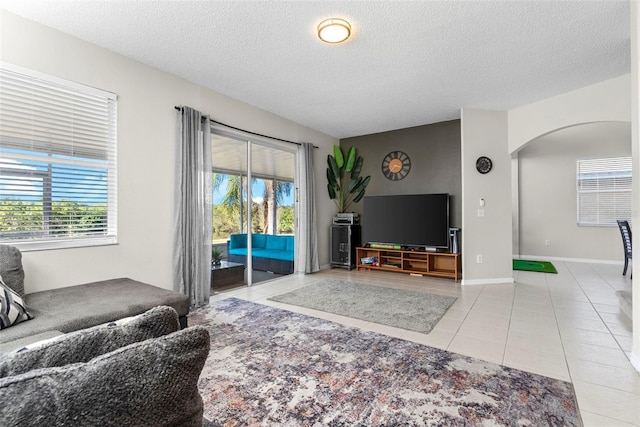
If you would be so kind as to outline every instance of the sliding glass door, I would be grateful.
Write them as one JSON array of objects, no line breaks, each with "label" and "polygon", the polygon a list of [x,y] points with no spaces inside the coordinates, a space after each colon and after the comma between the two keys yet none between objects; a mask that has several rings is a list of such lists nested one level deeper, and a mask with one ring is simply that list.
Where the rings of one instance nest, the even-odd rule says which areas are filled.
[{"label": "sliding glass door", "polygon": [[[294,192],[295,147],[247,138],[220,130],[214,130],[212,136],[213,194],[212,218],[213,222],[213,247],[221,252],[222,260],[219,265],[212,265],[212,286],[214,291],[221,291],[237,285],[249,285],[293,272],[294,244]],[[240,269],[244,271],[242,281],[238,281]]]}]

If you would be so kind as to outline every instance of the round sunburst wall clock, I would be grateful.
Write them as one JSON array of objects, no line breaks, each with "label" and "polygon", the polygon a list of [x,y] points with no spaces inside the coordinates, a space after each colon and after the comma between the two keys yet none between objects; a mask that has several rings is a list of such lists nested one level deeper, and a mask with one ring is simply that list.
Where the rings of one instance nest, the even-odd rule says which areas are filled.
[{"label": "round sunburst wall clock", "polygon": [[411,169],[411,160],[407,154],[401,151],[396,150],[389,153],[385,156],[382,162],[382,172],[385,177],[390,180],[395,181],[401,180],[407,176]]}]

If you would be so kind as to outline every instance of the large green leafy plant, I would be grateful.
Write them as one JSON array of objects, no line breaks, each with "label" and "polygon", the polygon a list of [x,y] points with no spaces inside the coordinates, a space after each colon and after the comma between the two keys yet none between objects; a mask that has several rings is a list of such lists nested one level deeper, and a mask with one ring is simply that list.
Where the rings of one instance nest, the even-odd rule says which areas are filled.
[{"label": "large green leafy plant", "polygon": [[339,212],[345,212],[348,207],[353,203],[357,203],[364,197],[366,188],[370,180],[370,175],[364,178],[360,176],[363,160],[362,156],[357,156],[355,147],[351,147],[347,152],[346,157],[338,145],[333,145],[334,155],[328,155],[327,179],[328,181],[327,187],[330,198],[334,200],[338,208]]}]

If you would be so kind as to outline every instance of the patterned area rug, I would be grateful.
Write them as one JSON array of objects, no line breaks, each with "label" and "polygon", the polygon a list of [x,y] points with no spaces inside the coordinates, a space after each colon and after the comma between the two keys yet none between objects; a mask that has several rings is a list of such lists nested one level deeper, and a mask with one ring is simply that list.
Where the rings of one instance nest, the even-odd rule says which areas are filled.
[{"label": "patterned area rug", "polygon": [[376,323],[424,333],[429,333],[457,298],[413,291],[361,284],[332,279],[325,279],[294,291],[269,298],[270,300],[318,310]]},{"label": "patterned area rug", "polygon": [[406,341],[271,307],[231,298],[193,311],[189,316],[189,323],[209,326],[211,335],[211,351],[200,378],[199,387],[204,403],[206,417],[215,423],[226,426],[250,425],[255,426],[353,426],[517,426],[572,426],[581,425],[572,384]]}]

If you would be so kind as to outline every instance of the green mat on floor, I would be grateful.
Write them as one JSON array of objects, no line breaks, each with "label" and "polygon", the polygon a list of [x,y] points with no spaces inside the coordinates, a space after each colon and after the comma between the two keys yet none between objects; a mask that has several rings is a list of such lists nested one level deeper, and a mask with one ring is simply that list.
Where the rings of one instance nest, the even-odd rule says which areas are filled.
[{"label": "green mat on floor", "polygon": [[556,269],[551,262],[514,259],[513,262],[513,270],[531,271],[538,272],[551,273],[558,274]]}]

